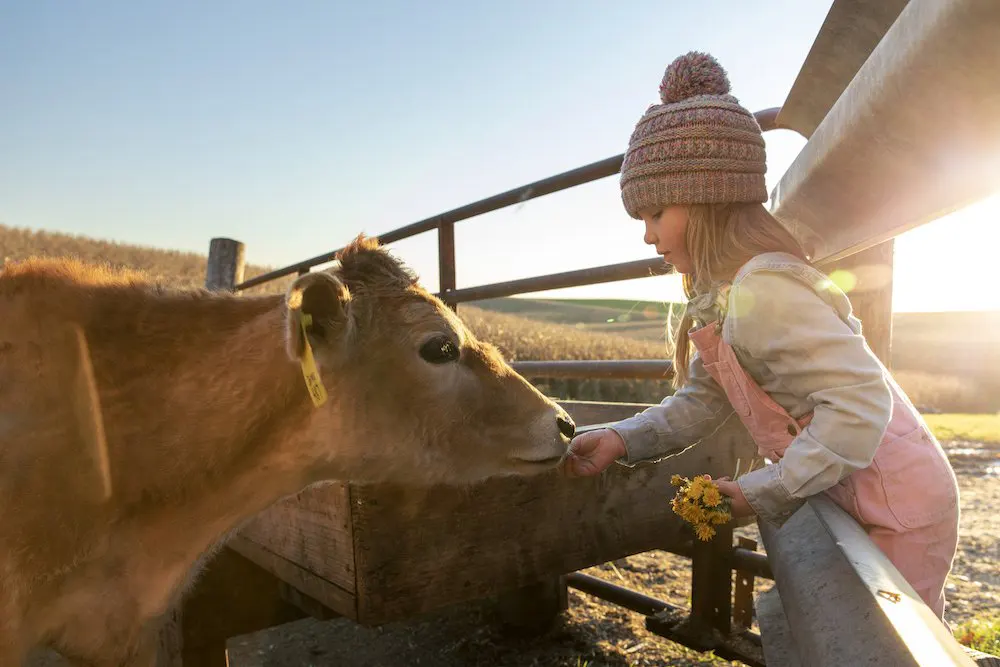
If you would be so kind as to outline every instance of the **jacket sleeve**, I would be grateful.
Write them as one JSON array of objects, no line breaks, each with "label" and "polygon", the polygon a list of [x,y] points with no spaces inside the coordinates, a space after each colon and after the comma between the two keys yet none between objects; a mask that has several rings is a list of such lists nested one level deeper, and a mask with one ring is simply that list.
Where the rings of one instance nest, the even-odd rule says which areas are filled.
[{"label": "jacket sleeve", "polygon": [[696,354],[689,365],[689,378],[686,384],[661,402],[628,419],[613,424],[609,427],[621,435],[625,443],[626,456],[618,461],[625,465],[632,466],[640,462],[657,460],[681,452],[714,432],[734,410],[722,389],[704,368],[701,358]]},{"label": "jacket sleeve", "polygon": [[738,484],[757,515],[780,526],[808,497],[832,487],[853,472],[870,465],[891,416],[892,398],[882,367],[859,331],[852,329],[834,306],[849,314],[849,300],[835,288],[823,294],[824,287],[813,288],[789,274],[778,271],[760,271],[749,274],[733,288],[735,302],[745,304],[744,312],[730,321],[733,347],[764,363],[790,393],[805,399],[815,407],[809,426],[800,431],[778,462],[739,477]]}]

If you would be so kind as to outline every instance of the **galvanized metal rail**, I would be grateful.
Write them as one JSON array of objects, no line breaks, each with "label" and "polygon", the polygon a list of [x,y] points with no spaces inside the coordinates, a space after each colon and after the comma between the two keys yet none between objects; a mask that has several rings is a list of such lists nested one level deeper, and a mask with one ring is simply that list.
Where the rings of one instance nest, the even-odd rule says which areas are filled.
[{"label": "galvanized metal rail", "polygon": [[933,667],[976,664],[855,520],[826,496],[821,495],[810,498],[780,529],[762,521],[758,524],[780,596],[771,613],[759,617],[766,656],[796,656],[799,664],[821,667],[845,665],[888,665]]}]

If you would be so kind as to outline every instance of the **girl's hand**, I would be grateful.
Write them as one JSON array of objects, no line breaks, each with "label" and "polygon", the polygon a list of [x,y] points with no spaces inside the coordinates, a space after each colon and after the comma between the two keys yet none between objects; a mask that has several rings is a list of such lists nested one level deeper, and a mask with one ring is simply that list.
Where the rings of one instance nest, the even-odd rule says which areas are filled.
[{"label": "girl's hand", "polygon": [[569,451],[562,465],[563,472],[566,476],[573,477],[590,476],[598,474],[608,467],[617,459],[626,454],[624,441],[618,433],[610,429],[601,429],[580,434],[571,441]]},{"label": "girl's hand", "polygon": [[746,499],[737,482],[731,480],[727,477],[723,477],[714,481],[722,494],[731,498],[731,514],[734,519],[749,517],[755,515],[755,512]]}]

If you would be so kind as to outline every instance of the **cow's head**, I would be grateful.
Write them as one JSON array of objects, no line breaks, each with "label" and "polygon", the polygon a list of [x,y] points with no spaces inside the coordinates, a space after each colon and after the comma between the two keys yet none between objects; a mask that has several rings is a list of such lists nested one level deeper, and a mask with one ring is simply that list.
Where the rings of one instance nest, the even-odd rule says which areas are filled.
[{"label": "cow's head", "polygon": [[554,469],[565,454],[575,426],[567,414],[510,368],[493,346],[478,340],[448,306],[419,286],[416,277],[374,241],[360,237],[339,255],[339,269],[301,275],[287,291],[286,349],[293,360],[307,365],[311,356],[328,398],[314,409],[323,411],[315,422],[331,430],[329,460],[357,481],[442,482],[462,483],[502,474],[533,474]]}]

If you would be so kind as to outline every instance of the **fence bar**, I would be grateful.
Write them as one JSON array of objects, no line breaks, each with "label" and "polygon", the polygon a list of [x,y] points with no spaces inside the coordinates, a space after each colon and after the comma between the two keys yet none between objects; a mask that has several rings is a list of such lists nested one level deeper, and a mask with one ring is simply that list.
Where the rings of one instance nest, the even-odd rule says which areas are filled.
[{"label": "fence bar", "polygon": [[454,307],[448,294],[456,288],[456,261],[454,227],[454,223],[442,223],[438,229],[439,280],[440,293],[444,301]]},{"label": "fence bar", "polygon": [[[534,182],[396,229],[378,236],[379,242],[385,245],[426,232],[446,224],[453,223],[488,213],[516,204],[613,175],[620,171],[624,158],[624,153]],[[254,277],[236,286],[237,290],[245,289],[328,262],[334,261],[339,249]],[[755,116],[763,131],[777,129],[776,120],[781,107],[774,107],[755,112]]]},{"label": "fence bar", "polygon": [[567,585],[598,598],[647,616],[666,610],[675,611],[680,611],[680,608],[669,603],[617,585],[599,578],[580,572],[574,572],[566,575],[566,581]]},{"label": "fence bar", "polygon": [[488,213],[516,204],[606,177],[619,172],[625,155],[621,154],[539,180],[405,226],[379,237],[384,244],[403,239],[435,228],[442,224],[453,223]]},{"label": "fence bar", "polygon": [[[435,229],[442,225],[457,222],[572,187],[613,175],[620,170],[624,154],[602,160],[516,188],[508,191],[396,229],[378,236],[380,243],[385,245]],[[244,289],[297,272],[301,269],[336,260],[339,249],[255,277],[239,285],[237,289]]]},{"label": "fence bar", "polygon": [[568,378],[604,378],[627,379],[669,379],[672,373],[672,363],[668,360],[652,359],[654,360],[574,360],[552,361],[515,361],[510,364],[519,373],[527,377]]},{"label": "fence bar", "polygon": [[754,115],[763,132],[772,131],[770,130],[778,129],[777,120],[781,107],[773,107],[754,112]]},{"label": "fence bar", "polygon": [[449,293],[449,301],[456,303],[475,301],[545,290],[573,287],[669,274],[673,272],[673,267],[665,263],[662,258],[651,258],[612,265],[608,265],[572,271],[455,290]]},{"label": "fence bar", "polygon": [[[734,564],[735,576],[735,582],[733,590],[733,600],[732,619],[736,626],[748,630],[753,624],[753,596],[755,577],[755,573]],[[737,540],[741,550],[750,553],[755,553],[756,541],[740,536]]]},{"label": "fence bar", "polygon": [[[734,546],[730,557],[732,569],[745,571],[757,576],[770,580],[774,579],[766,554],[745,548],[741,546]],[[679,545],[673,545],[663,550],[690,559],[693,554],[693,542],[687,542]]]},{"label": "fence bar", "polygon": [[871,541],[860,525],[824,495],[811,498],[779,529],[763,520],[758,523],[792,639],[803,664],[817,666],[887,664],[905,666],[940,667],[975,664],[885,556]]}]

